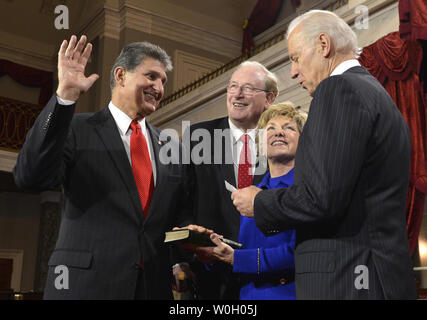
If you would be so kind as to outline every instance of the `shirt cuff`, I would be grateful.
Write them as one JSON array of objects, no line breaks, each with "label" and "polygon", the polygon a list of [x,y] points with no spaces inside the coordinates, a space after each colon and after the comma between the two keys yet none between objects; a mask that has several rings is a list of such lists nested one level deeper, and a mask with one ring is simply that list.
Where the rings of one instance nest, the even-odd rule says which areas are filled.
[{"label": "shirt cuff", "polygon": [[63,105],[71,105],[75,103],[75,101],[67,100],[61,98],[57,96],[57,100],[58,104]]}]

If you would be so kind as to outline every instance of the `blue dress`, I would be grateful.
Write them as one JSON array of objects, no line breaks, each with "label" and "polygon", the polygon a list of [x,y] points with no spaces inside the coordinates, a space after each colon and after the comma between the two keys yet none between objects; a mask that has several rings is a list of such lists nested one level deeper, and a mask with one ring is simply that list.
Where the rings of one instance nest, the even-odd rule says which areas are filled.
[{"label": "blue dress", "polygon": [[[288,230],[269,236],[265,236],[257,227],[253,218],[241,216],[240,223],[239,242],[243,244],[243,249],[234,251],[234,259],[233,272],[239,274],[242,285],[240,291],[240,300],[278,300],[280,299],[295,300],[295,291],[294,276],[295,272],[294,259],[295,237],[295,230]],[[285,175],[272,179],[269,172],[258,186],[263,189],[286,188],[293,184],[294,178],[294,168]]]}]

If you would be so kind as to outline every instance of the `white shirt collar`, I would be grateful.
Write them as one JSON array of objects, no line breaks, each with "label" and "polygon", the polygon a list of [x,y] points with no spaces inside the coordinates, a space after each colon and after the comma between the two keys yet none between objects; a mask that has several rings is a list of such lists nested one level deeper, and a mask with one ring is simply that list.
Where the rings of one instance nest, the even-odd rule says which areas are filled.
[{"label": "white shirt collar", "polygon": [[[129,129],[131,123],[133,119],[132,119],[120,109],[116,106],[110,100],[110,102],[108,106],[111,113],[119,129],[121,135],[126,135]],[[146,127],[145,118],[142,119],[137,122],[140,124],[142,132],[146,132]]]},{"label": "white shirt collar", "polygon": [[347,60],[341,63],[334,69],[330,75],[330,76],[339,75],[340,75],[349,69],[356,66],[361,66],[358,60],[354,59],[349,59],[351,60]]},{"label": "white shirt collar", "polygon": [[256,142],[255,141],[257,130],[257,128],[253,129],[250,129],[245,132],[245,131],[241,129],[234,125],[234,123],[228,117],[228,120],[232,135],[233,139],[233,144],[240,140],[241,136],[246,133],[249,137],[252,142]]}]

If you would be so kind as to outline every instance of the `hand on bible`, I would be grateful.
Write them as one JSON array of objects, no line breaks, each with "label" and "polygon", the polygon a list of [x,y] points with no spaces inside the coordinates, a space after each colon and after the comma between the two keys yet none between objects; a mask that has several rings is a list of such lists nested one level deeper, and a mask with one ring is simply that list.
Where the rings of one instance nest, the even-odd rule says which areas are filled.
[{"label": "hand on bible", "polygon": [[216,261],[221,261],[233,265],[234,261],[234,249],[220,240],[220,235],[214,233],[210,235],[211,241],[217,246],[213,247],[200,247],[196,248],[196,255],[199,261],[210,264]]},{"label": "hand on bible", "polygon": [[202,233],[204,233],[209,234],[209,235],[213,233],[213,230],[205,228],[205,227],[197,225],[191,224],[184,227],[174,227],[173,230],[187,229],[195,231]]}]

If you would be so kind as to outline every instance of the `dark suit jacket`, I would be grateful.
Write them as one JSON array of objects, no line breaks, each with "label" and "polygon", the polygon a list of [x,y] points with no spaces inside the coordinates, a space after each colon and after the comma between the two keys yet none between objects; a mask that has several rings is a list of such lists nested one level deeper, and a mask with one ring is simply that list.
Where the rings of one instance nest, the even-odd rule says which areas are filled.
[{"label": "dark suit jacket", "polygon": [[[198,129],[202,129],[209,133],[211,141],[210,155],[206,159],[210,158],[210,164],[203,163],[199,164],[192,162],[192,168],[195,180],[194,205],[196,223],[212,229],[216,232],[231,240],[238,241],[238,237],[240,225],[240,215],[234,206],[231,199],[231,194],[225,187],[224,180],[235,186],[236,185],[231,146],[231,138],[230,134],[224,134],[220,141],[218,138],[220,148],[215,145],[215,136],[219,136],[219,132],[231,132],[229,126],[228,117],[224,117],[195,124],[190,127],[190,133],[196,141],[191,141],[191,151],[196,148],[205,136],[198,137]],[[254,175],[254,184],[260,183],[264,175]],[[217,153],[213,154],[216,149]]]},{"label": "dark suit jacket", "polygon": [[[198,138],[198,129],[202,129],[209,133],[211,141],[211,146],[208,156],[204,159],[210,159],[210,163],[197,164],[193,162],[191,164],[194,182],[193,203],[195,223],[211,229],[229,239],[238,241],[240,225],[240,215],[234,206],[231,199],[231,194],[225,187],[224,180],[228,181],[232,185],[236,186],[233,159],[232,155],[230,130],[228,121],[228,117],[224,117],[195,124],[191,126],[189,131],[190,137],[197,141],[191,141],[191,150],[200,150],[200,141],[207,138],[203,134]],[[239,289],[239,285],[230,278],[232,267],[223,269],[221,276],[210,273],[203,276],[204,268],[199,269],[199,277],[205,277],[207,282],[202,282],[199,286],[201,291],[206,290],[204,297],[211,299],[238,299]],[[254,175],[254,184],[260,183],[264,175]],[[221,147],[215,146],[215,136],[219,137],[222,131],[223,133],[222,138],[216,140]],[[183,136],[184,147],[189,136]],[[223,284],[223,289],[217,286]]]},{"label": "dark suit jacket", "polygon": [[[157,171],[156,185],[147,218],[144,217],[131,167],[115,122],[108,108],[92,114],[74,114],[75,106],[62,106],[57,103],[54,95],[37,119],[29,133],[14,170],[16,184],[22,188],[38,191],[55,188],[62,185],[64,194],[62,218],[57,243],[49,262],[49,268],[45,291],[45,299],[134,299],[140,263],[143,260],[146,294],[148,299],[171,299],[171,264],[169,256],[169,248],[164,245],[164,232],[179,224],[181,213],[191,213],[184,206],[189,203],[187,193],[189,180],[182,165],[164,165],[159,160],[159,130],[147,123],[153,146]],[[55,289],[55,267],[59,265],[65,265],[69,270],[69,289]]]},{"label": "dark suit jacket", "polygon": [[296,229],[296,287],[297,299],[410,299],[416,297],[415,286],[405,227],[405,205],[408,185],[410,154],[410,134],[406,123],[391,98],[378,81],[362,67],[355,67],[340,75],[329,77],[320,83],[315,92],[311,104],[308,119],[300,138],[295,163],[295,185],[290,188],[262,191],[255,198],[254,207],[257,226],[266,234],[274,230]]}]

